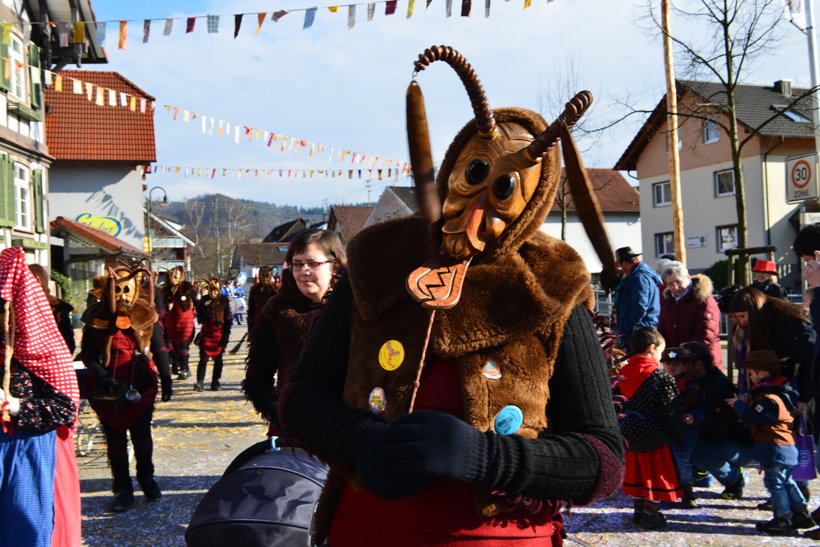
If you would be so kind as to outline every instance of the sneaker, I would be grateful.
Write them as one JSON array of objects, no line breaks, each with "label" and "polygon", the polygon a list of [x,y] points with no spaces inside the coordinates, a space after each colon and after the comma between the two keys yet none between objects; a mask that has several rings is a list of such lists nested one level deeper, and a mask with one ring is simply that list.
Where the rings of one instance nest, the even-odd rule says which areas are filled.
[{"label": "sneaker", "polygon": [[134,496],[132,490],[123,490],[116,493],[114,498],[110,507],[110,512],[120,513],[125,512],[132,508],[134,504]]},{"label": "sneaker", "polygon": [[743,498],[743,491],[745,484],[745,480],[742,472],[739,477],[735,483],[730,486],[727,486],[721,494],[721,498],[727,500],[739,500]]},{"label": "sneaker", "polygon": [[158,485],[154,477],[153,476],[142,479],[138,477],[138,481],[145,497],[149,501],[154,501],[161,498],[162,494]]},{"label": "sneaker", "polygon": [[795,533],[790,516],[788,515],[785,515],[774,518],[767,522],[757,523],[755,527],[757,531],[770,536],[791,536]]},{"label": "sneaker", "polygon": [[707,471],[700,470],[696,470],[693,485],[695,487],[704,488],[709,488],[712,484],[712,478],[711,474]]},{"label": "sneaker", "polygon": [[815,528],[817,524],[809,513],[805,505],[801,507],[796,507],[792,509],[792,525],[794,529],[806,529]]},{"label": "sneaker", "polygon": [[202,384],[197,382],[193,386],[193,390],[197,392],[202,392],[203,390],[203,386]]}]

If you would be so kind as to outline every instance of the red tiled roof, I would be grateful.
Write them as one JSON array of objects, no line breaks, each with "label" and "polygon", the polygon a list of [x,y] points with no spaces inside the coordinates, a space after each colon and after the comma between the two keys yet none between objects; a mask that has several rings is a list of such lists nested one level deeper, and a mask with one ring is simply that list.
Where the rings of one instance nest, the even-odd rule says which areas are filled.
[{"label": "red tiled roof", "polygon": [[332,228],[329,221],[329,229],[339,228],[342,243],[345,244],[362,229],[367,219],[373,210],[373,206],[351,206],[333,205],[331,213],[331,220],[335,219],[335,223]]},{"label": "red tiled roof", "polygon": [[[156,152],[153,113],[149,103],[155,99],[118,73],[109,71],[64,70],[59,73],[64,77],[62,92],[56,92],[53,85],[46,89],[45,95],[48,111],[45,122],[46,139],[50,154],[59,160],[84,161],[120,161],[143,164],[156,161]],[[72,89],[73,81],[67,78],[72,78],[104,88],[104,106],[97,106],[93,101],[88,101],[84,89],[82,94],[73,94]],[[108,89],[115,90],[118,106],[121,92],[137,97],[137,108],[134,113],[128,107],[108,106]],[[149,102],[144,114],[139,111],[139,100],[142,96]]]},{"label": "red tiled roof", "polygon": [[100,229],[91,227],[61,216],[59,216],[49,224],[52,230],[61,227],[112,253],[121,252],[134,255],[142,256],[146,256],[145,252],[115,237]]},{"label": "red tiled roof", "polygon": [[[586,168],[593,189],[603,213],[612,212],[639,212],[639,194],[618,171],[605,168]],[[567,191],[568,210],[575,211],[575,206],[571,196],[571,192]],[[560,210],[557,196],[551,210],[556,211]],[[566,176],[565,169],[562,168],[562,179]]]}]

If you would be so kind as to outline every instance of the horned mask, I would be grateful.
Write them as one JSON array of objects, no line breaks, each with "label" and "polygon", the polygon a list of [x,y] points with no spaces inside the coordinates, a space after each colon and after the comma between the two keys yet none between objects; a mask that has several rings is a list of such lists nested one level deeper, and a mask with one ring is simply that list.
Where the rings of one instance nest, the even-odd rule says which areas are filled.
[{"label": "horned mask", "polygon": [[130,316],[137,302],[142,298],[146,299],[150,308],[153,308],[153,298],[154,294],[153,277],[150,271],[136,264],[132,266],[125,265],[115,268],[108,267],[108,276],[105,284],[104,299],[110,313],[116,316],[116,324],[118,328],[125,329],[131,326]]},{"label": "horned mask", "polygon": [[[587,91],[580,92],[567,103],[562,114],[549,126],[538,113],[518,108],[490,109],[482,86],[472,67],[459,53],[449,46],[433,46],[423,52],[415,63],[414,78],[407,89],[407,130],[413,173],[422,214],[430,222],[431,259],[408,277],[407,287],[411,295],[428,308],[449,308],[457,303],[467,268],[471,261],[491,261],[513,252],[540,227],[551,207],[560,181],[560,155],[558,143],[562,141],[568,181],[579,215],[608,274],[615,275],[615,260],[603,223],[603,217],[570,132],[571,128],[591,105],[592,95]],[[415,76],[436,61],[444,61],[454,69],[467,90],[475,117],[456,137],[448,150],[440,169],[436,184],[423,96]]]}]

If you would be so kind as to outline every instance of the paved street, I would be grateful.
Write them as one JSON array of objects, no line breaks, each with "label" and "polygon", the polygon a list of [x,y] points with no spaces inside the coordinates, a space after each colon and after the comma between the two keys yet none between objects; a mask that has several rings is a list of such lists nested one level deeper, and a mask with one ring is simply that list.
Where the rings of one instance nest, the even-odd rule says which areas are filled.
[{"label": "paved street", "polygon": [[[83,496],[83,531],[85,544],[91,546],[116,546],[139,545],[174,546],[184,545],[184,533],[191,514],[201,497],[218,478],[233,457],[246,447],[263,438],[266,428],[240,393],[239,386],[242,376],[247,348],[244,344],[239,354],[227,356],[222,391],[197,393],[192,390],[193,379],[176,383],[172,401],[158,405],[154,421],[155,461],[158,481],[164,493],[163,499],[153,503],[146,503],[138,491],[135,508],[125,514],[113,514],[106,511],[111,499],[110,482],[102,437],[96,434],[90,452],[78,458]],[[590,507],[573,507],[566,518],[569,532],[568,545],[635,546],[696,546],[812,545],[813,541],[800,538],[768,538],[754,533],[754,522],[770,518],[770,514],[754,509],[766,496],[761,477],[752,469],[746,499],[736,502],[721,500],[719,487],[697,490],[702,497],[701,508],[696,510],[663,509],[669,520],[668,530],[661,532],[646,532],[631,524],[631,500],[619,493]],[[244,332],[244,327],[235,327],[229,349],[233,347]],[[94,414],[89,409],[81,415],[84,424],[94,424]],[[198,356],[194,348],[191,362],[196,363]],[[814,486],[816,496],[820,500],[820,487]],[[809,507],[818,507],[815,500]]]}]

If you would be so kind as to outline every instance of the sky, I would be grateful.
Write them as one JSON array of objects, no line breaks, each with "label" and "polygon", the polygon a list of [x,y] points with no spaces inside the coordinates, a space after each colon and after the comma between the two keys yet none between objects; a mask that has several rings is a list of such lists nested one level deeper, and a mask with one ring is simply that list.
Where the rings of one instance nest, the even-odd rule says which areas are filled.
[{"label": "sky", "polygon": [[[460,1],[453,1],[453,17],[445,18],[445,0],[433,0],[426,10],[424,0],[416,0],[413,17],[407,18],[407,0],[399,0],[395,15],[385,16],[383,3],[377,4],[374,20],[366,22],[366,5],[358,6],[354,28],[347,30],[347,6],[332,14],[319,0],[142,1],[92,0],[97,21],[130,20],[127,49],[117,49],[116,23],[109,23],[106,44],[109,64],[82,68],[118,71],[162,103],[230,122],[372,156],[408,161],[404,112],[405,89],[411,80],[413,62],[424,49],[435,44],[451,45],[465,56],[481,79],[492,107],[515,106],[539,110],[550,120],[576,90],[589,89],[596,99],[586,127],[601,127],[615,116],[624,100],[642,109],[652,109],[665,93],[661,42],[636,23],[646,9],[627,0],[532,0],[532,7],[523,10],[524,0],[493,0],[489,18],[484,18],[484,2],[474,0],[472,17],[460,17]],[[157,165],[201,168],[297,170],[356,169],[367,166],[329,161],[327,153],[311,158],[303,149],[296,154],[262,142],[204,135],[197,120],[187,124],[160,107],[155,113]],[[181,172],[149,174],[146,185],[165,189],[171,201],[217,192],[237,198],[308,207],[375,201],[387,185],[411,185],[410,179],[371,181],[343,178],[235,177],[187,177]],[[417,76],[425,97],[435,162],[440,162],[452,138],[473,116],[463,87],[451,68],[439,61]],[[777,49],[746,72],[746,83],[769,84],[785,77],[806,88],[810,84],[806,39],[798,30],[785,23],[782,42]],[[645,118],[635,117],[602,133],[598,139],[582,145],[586,167],[613,167]],[[193,33],[185,34],[185,21],[177,20],[171,36],[162,36],[162,21],[153,23],[149,43],[142,43],[142,20],[220,14],[220,33],[208,35],[204,19],[198,19]],[[258,36],[256,15],[245,15],[238,38],[233,38],[233,14],[267,12],[268,16]],[[313,27],[303,30],[304,8],[318,7]],[[282,9],[294,10],[276,22],[269,19],[272,12]]]}]

